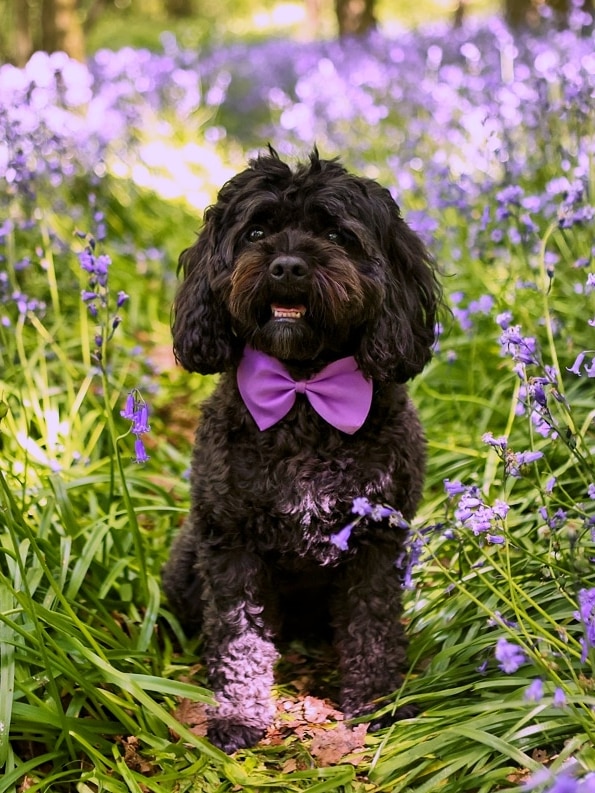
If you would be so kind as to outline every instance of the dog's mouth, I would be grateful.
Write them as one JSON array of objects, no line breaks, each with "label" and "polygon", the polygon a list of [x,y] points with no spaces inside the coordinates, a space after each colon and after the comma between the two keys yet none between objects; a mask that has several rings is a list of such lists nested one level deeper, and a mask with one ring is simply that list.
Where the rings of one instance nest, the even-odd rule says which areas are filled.
[{"label": "dog's mouth", "polygon": [[303,318],[306,313],[306,308],[303,304],[293,305],[281,305],[274,302],[271,306],[272,319],[277,320],[286,320],[295,321]]}]

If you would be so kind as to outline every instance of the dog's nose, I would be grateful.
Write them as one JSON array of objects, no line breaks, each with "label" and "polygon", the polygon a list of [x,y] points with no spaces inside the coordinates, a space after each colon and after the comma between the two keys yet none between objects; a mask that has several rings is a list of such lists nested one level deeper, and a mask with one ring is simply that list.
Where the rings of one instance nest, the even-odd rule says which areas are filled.
[{"label": "dog's nose", "polygon": [[302,280],[308,273],[308,267],[305,261],[301,258],[297,256],[284,254],[276,257],[269,266],[269,273],[272,278],[278,281]]}]

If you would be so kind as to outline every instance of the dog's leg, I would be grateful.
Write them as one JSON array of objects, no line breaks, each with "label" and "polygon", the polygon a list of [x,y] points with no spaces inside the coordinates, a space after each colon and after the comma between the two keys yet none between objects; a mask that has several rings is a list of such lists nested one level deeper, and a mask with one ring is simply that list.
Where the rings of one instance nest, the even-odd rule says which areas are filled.
[{"label": "dog's leg", "polygon": [[203,554],[199,562],[205,583],[204,631],[206,642],[206,658],[209,674],[209,682],[218,705],[210,709],[208,735],[210,741],[229,753],[258,742],[272,719],[274,708],[271,691],[273,680],[273,667],[278,655],[272,640],[271,615],[271,597],[263,563],[258,557],[245,551],[224,551],[219,548],[212,554]]},{"label": "dog's leg", "polygon": [[197,540],[192,522],[188,521],[176,537],[171,550],[169,558],[162,571],[162,577],[163,587],[170,607],[179,620],[185,632],[189,636],[197,635],[202,626],[203,618],[203,585],[197,565]]},{"label": "dog's leg", "polygon": [[[406,655],[407,641],[401,621],[401,579],[395,565],[398,549],[379,546],[364,546],[358,552],[356,557],[347,564],[334,598],[333,618],[341,675],[341,707],[348,718],[373,712],[379,706],[373,702],[392,693],[400,686],[407,663]],[[376,729],[393,720],[414,715],[415,708],[404,708],[375,724],[372,729]]]}]

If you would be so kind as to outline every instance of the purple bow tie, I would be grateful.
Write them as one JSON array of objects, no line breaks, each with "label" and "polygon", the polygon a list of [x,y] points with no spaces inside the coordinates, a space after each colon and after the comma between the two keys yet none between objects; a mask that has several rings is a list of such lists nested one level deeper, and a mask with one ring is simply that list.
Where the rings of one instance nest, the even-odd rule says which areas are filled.
[{"label": "purple bow tie", "polygon": [[353,434],[362,426],[370,409],[373,389],[372,382],[365,378],[353,357],[348,357],[332,362],[312,378],[302,381],[294,381],[279,360],[247,346],[237,371],[237,383],[243,400],[261,431],[267,429],[279,421],[288,413],[295,402],[297,393],[305,394],[313,409],[331,425],[348,434]]}]

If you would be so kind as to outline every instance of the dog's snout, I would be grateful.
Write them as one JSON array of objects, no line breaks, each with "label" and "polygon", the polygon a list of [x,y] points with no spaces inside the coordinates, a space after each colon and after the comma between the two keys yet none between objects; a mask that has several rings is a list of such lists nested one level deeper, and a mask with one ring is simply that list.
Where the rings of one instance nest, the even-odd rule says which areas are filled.
[{"label": "dog's snout", "polygon": [[305,261],[299,256],[289,255],[284,254],[276,257],[269,266],[269,274],[274,280],[288,282],[292,280],[300,280],[305,278],[308,273],[308,267]]}]

